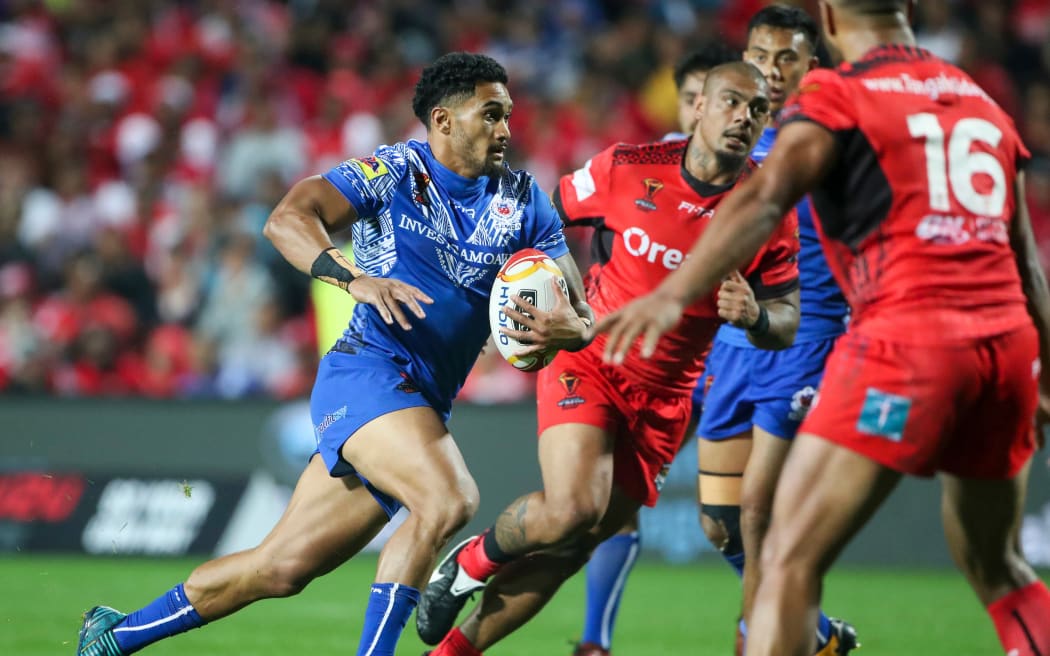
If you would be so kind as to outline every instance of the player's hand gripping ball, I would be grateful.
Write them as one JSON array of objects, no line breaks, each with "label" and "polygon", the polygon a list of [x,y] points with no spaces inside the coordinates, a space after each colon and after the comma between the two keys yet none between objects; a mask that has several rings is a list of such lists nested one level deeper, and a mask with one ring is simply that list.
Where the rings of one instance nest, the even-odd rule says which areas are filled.
[{"label": "player's hand gripping ball", "polygon": [[503,308],[508,306],[513,307],[514,303],[511,297],[516,295],[527,301],[540,310],[550,313],[557,301],[556,292],[550,281],[555,280],[562,293],[568,296],[568,289],[562,271],[553,260],[540,250],[529,248],[514,253],[498,272],[490,294],[489,318],[493,337],[500,355],[516,368],[523,371],[536,371],[548,365],[556,353],[554,349],[523,355],[519,353],[530,345],[502,333],[499,328],[514,330],[529,330],[524,326],[505,314]]}]

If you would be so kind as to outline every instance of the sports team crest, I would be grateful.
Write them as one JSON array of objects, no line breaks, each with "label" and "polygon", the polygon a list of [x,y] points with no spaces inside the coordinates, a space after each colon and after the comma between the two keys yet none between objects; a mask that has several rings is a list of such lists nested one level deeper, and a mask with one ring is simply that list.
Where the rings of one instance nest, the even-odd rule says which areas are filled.
[{"label": "sports team crest", "polygon": [[793,393],[791,401],[791,409],[789,413],[789,418],[793,421],[802,421],[806,416],[814,404],[817,394],[817,390],[812,386],[807,386]]},{"label": "sports team crest", "polygon": [[564,371],[558,376],[558,380],[566,394],[563,399],[557,402],[557,405],[563,409],[570,409],[585,403],[585,399],[576,394],[580,380],[577,375],[570,371]]},{"label": "sports team crest", "polygon": [[661,180],[654,178],[646,178],[642,180],[645,191],[645,197],[636,199],[635,202],[636,206],[645,211],[655,211],[657,207],[653,199],[656,193],[663,189],[664,184]]}]

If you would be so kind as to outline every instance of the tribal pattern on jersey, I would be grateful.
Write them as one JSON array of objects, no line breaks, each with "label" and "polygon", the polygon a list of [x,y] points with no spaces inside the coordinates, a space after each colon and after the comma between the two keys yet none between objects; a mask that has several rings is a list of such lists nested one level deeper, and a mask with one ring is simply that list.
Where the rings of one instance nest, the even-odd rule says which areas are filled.
[{"label": "tribal pattern on jersey", "polygon": [[398,279],[420,289],[435,301],[423,321],[412,317],[412,331],[386,325],[372,306],[358,303],[342,341],[351,349],[374,347],[401,356],[415,364],[405,370],[427,396],[450,401],[463,382],[489,332],[487,317],[488,298],[496,273],[514,251],[529,247],[541,249],[554,259],[567,253],[560,221],[549,200],[527,173],[503,168],[499,176],[467,179],[442,166],[433,156],[427,144],[413,141],[378,148],[373,156],[347,160],[323,175],[351,202],[359,218],[352,231],[355,261],[368,275]]}]

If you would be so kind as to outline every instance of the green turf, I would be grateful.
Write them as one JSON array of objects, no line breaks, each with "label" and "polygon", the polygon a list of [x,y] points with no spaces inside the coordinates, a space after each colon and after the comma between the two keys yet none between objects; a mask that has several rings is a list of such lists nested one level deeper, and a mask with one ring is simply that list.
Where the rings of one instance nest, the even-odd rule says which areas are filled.
[{"label": "green turf", "polygon": [[[26,656],[73,654],[81,611],[98,602],[126,610],[141,607],[185,577],[192,561],[22,557],[0,557],[0,654]],[[1000,653],[992,626],[963,581],[955,572],[859,570],[841,569],[827,579],[826,605],[832,614],[847,618],[857,626],[864,646],[861,655],[981,656]],[[205,656],[350,655],[355,653],[368,587],[376,561],[362,557],[316,582],[297,598],[264,601],[214,625],[156,644],[144,652],[153,656]],[[616,656],[728,655],[740,586],[726,568],[713,561],[702,566],[674,567],[642,562],[630,580],[622,608],[615,646]],[[569,641],[579,633],[584,583],[579,576],[568,582],[559,595],[533,622],[487,653],[497,656],[558,656],[570,653]],[[397,653],[418,656],[423,650],[410,623]]]}]

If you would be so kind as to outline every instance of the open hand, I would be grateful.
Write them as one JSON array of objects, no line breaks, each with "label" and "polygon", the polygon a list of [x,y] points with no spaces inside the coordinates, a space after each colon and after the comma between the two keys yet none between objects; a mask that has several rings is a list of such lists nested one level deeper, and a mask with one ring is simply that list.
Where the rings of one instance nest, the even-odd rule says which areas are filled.
[{"label": "open hand", "polygon": [[643,336],[641,354],[643,358],[650,358],[654,352],[659,338],[678,324],[685,306],[675,298],[655,292],[635,300],[619,310],[600,319],[594,327],[594,334],[609,333],[603,356],[604,362],[618,365],[623,363],[626,354],[639,336]]},{"label": "open hand", "polygon": [[521,356],[545,351],[562,350],[578,350],[589,343],[589,329],[587,324],[570,304],[569,300],[556,280],[551,279],[550,284],[554,290],[556,302],[549,313],[537,308],[531,303],[517,295],[511,295],[510,299],[517,307],[507,306],[503,308],[504,314],[527,330],[515,330],[501,327],[499,332],[528,346],[515,355]]},{"label": "open hand", "polygon": [[411,326],[402,306],[406,307],[419,319],[425,318],[425,312],[419,303],[432,304],[433,300],[416,287],[394,279],[368,276],[360,276],[350,282],[346,289],[357,302],[371,305],[375,307],[386,324],[391,325],[396,321],[404,330],[411,330]]}]

